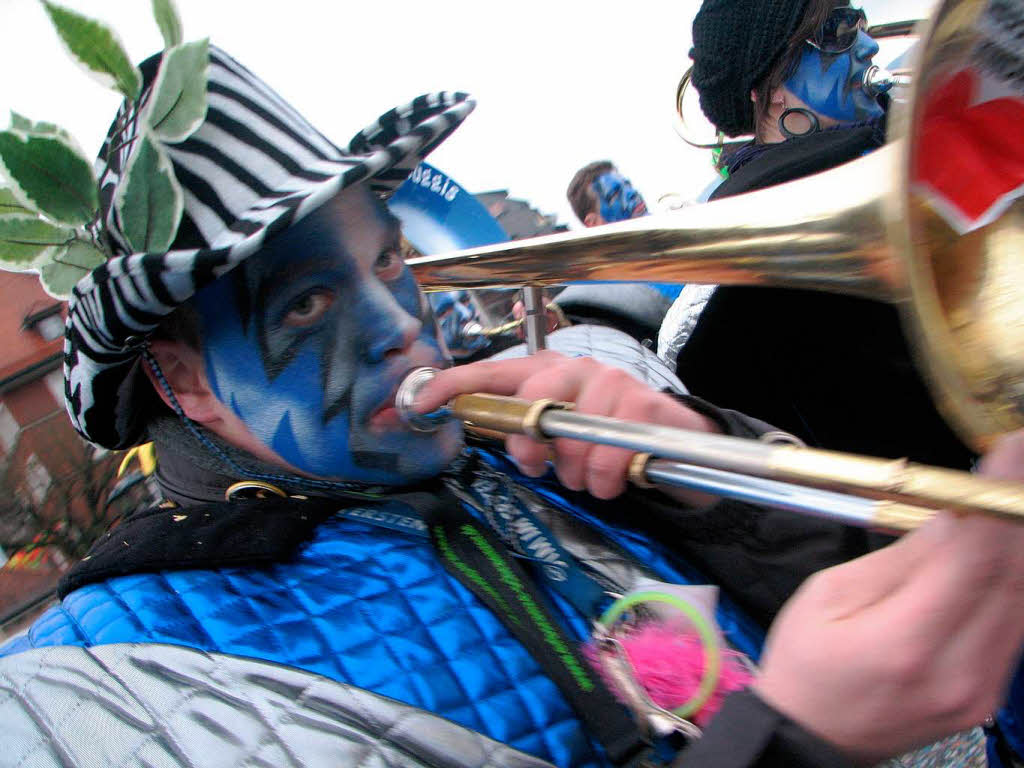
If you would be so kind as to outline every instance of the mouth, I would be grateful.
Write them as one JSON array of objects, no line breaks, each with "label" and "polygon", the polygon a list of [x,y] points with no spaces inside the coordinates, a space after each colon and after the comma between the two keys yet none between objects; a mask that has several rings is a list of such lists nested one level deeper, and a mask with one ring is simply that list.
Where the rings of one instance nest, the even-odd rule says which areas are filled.
[{"label": "mouth", "polygon": [[375,434],[381,434],[406,428],[404,424],[400,418],[397,410],[393,404],[385,403],[376,409],[370,416],[368,420],[368,428],[370,433]]},{"label": "mouth", "polygon": [[645,215],[647,212],[647,208],[644,202],[640,202],[634,209],[631,218],[636,218]]},{"label": "mouth", "polygon": [[368,431],[373,434],[380,434],[396,430],[404,427],[395,405],[395,398],[399,385],[408,373],[406,370],[401,376],[397,376],[394,383],[386,397],[370,413],[366,421]]}]

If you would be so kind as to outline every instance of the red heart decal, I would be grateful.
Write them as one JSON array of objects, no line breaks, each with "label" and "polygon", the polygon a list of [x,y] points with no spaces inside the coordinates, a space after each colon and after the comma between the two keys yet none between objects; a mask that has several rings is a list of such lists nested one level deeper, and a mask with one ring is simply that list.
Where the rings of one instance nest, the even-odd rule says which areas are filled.
[{"label": "red heart decal", "polygon": [[939,208],[960,231],[969,231],[988,223],[1011,202],[1024,193],[1024,100],[1003,97],[972,104],[978,90],[978,75],[971,70],[963,70],[931,93],[923,111],[922,131],[915,153],[913,172],[914,180],[929,189]]}]

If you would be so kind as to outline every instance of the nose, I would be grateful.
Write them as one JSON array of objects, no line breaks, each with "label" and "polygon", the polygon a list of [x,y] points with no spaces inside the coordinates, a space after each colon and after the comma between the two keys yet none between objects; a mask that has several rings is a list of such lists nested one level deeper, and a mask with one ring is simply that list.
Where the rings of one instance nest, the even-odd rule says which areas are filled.
[{"label": "nose", "polygon": [[363,336],[361,347],[368,362],[377,363],[383,361],[389,354],[400,352],[411,346],[419,335],[422,328],[422,322],[411,315],[385,286],[375,281],[371,281],[365,288],[366,294],[357,310],[361,316],[357,320]]},{"label": "nose", "polygon": [[864,31],[860,30],[855,44],[853,53],[855,58],[859,61],[864,62],[870,61],[879,51],[878,43]]}]

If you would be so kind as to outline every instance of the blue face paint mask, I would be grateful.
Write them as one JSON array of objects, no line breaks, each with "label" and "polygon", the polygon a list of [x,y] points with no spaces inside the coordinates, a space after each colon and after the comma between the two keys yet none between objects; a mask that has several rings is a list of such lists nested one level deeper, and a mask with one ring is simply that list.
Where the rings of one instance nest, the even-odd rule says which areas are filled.
[{"label": "blue face paint mask", "polygon": [[361,187],[345,192],[269,242],[261,252],[197,294],[194,304],[200,314],[202,345],[208,379],[215,396],[238,416],[252,434],[285,462],[305,474],[328,479],[373,483],[400,484],[436,474],[457,454],[461,444],[461,427],[454,422],[431,434],[412,432],[400,424],[392,406],[395,389],[406,373],[416,366],[448,366],[430,308],[399,255],[397,222]]},{"label": "blue face paint mask", "polygon": [[877,43],[863,31],[858,31],[856,41],[850,49],[841,53],[826,53],[806,43],[794,74],[783,83],[787,89],[819,115],[841,122],[857,122],[880,117],[884,111],[875,98],[864,92],[863,77],[879,49]]},{"label": "blue face paint mask", "polygon": [[454,358],[460,360],[468,357],[486,347],[490,342],[487,336],[476,333],[467,333],[473,326],[482,327],[482,322],[468,292],[463,291],[429,293],[429,299],[447,347]]},{"label": "blue face paint mask", "polygon": [[616,171],[610,171],[598,177],[593,184],[593,189],[600,203],[600,213],[606,223],[622,221],[646,214],[646,206],[641,196],[632,186],[629,180]]}]

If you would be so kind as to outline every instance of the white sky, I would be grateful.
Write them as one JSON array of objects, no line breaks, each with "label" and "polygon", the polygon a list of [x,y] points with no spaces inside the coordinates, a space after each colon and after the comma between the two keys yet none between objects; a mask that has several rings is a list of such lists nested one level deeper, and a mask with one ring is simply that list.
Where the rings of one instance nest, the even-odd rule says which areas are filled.
[{"label": "white sky", "polygon": [[[381,113],[428,90],[466,90],[478,99],[477,111],[428,159],[473,192],[504,188],[576,227],[563,193],[574,171],[591,160],[610,158],[631,179],[654,209],[659,196],[673,192],[692,199],[714,176],[707,152],[690,148],[676,136],[672,126],[676,82],[689,63],[690,28],[700,0],[634,0],[614,3],[603,0],[513,0],[502,4],[472,0],[397,0],[355,3],[350,0],[177,0],[187,41],[207,36],[268,82],[334,141],[341,144]],[[70,63],[37,0],[0,0],[0,127],[11,108],[34,120],[53,121],[70,130],[91,157],[97,150],[120,100]],[[162,47],[149,0],[63,0],[67,6],[110,23],[118,32],[136,62]],[[872,23],[919,17],[932,3],[928,0],[869,0],[863,4]],[[877,59],[882,65],[893,57],[884,49]]]}]

